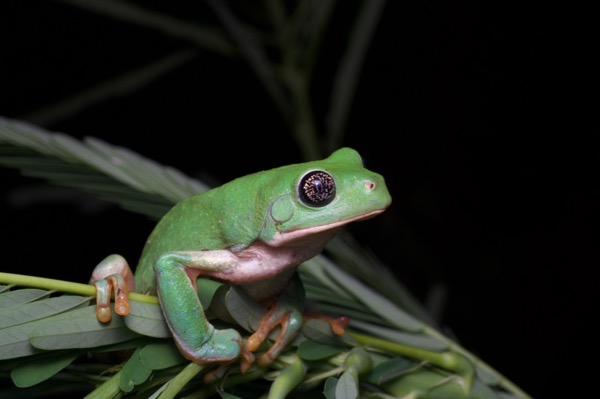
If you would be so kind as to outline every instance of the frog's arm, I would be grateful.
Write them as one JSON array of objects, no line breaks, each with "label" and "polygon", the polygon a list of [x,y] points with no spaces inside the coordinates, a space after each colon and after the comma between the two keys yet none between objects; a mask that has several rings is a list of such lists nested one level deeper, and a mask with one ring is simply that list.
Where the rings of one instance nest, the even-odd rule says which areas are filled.
[{"label": "frog's arm", "polygon": [[[158,293],[165,318],[173,334],[175,342],[184,356],[198,363],[220,362],[225,363],[236,359],[241,353],[248,363],[252,363],[253,357],[243,346],[239,333],[234,330],[217,330],[207,320],[196,292],[196,279],[200,274],[208,275],[217,271],[225,272],[234,266],[235,258],[229,251],[216,250],[214,251],[172,252],[159,257],[154,267]],[[105,323],[111,319],[110,299],[114,290],[115,299],[115,313],[123,316],[128,314],[130,309],[128,297],[128,293],[135,290],[133,274],[125,259],[119,255],[111,255],[106,258],[94,269],[91,279],[97,290],[97,318]]]},{"label": "frog's arm", "polygon": [[235,266],[236,257],[228,251],[222,250],[207,251],[171,252],[159,257],[154,266],[156,277],[157,291],[165,318],[172,332],[177,346],[185,357],[197,363],[208,363],[213,362],[226,363],[237,359],[241,353],[248,362],[252,363],[253,357],[245,348],[238,332],[232,329],[222,330],[217,330],[208,322],[197,294],[196,282],[198,275],[209,276],[216,272],[225,273]]}]

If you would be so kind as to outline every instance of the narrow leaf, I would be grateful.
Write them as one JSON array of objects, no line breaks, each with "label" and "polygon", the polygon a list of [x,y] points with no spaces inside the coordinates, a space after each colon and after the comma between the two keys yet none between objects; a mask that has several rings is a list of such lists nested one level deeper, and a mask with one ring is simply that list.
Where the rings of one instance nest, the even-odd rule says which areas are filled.
[{"label": "narrow leaf", "polygon": [[352,374],[348,372],[344,372],[339,379],[336,386],[335,393],[335,399],[356,399],[358,396],[358,385]]},{"label": "narrow leaf", "polygon": [[449,347],[447,343],[421,333],[408,333],[372,324],[362,322],[358,320],[352,320],[351,324],[353,328],[356,328],[363,331],[384,339],[403,344],[428,350],[436,351],[440,352],[448,349]]},{"label": "narrow leaf", "polygon": [[388,322],[392,326],[408,331],[417,332],[423,329],[422,323],[418,320],[398,307],[388,299],[380,295],[373,290],[345,272],[332,262],[324,257],[323,259],[327,264],[325,271],[358,300],[364,304],[372,311]]},{"label": "narrow leaf", "polygon": [[491,388],[479,380],[476,378],[471,389],[471,394],[475,397],[479,399],[503,399],[500,395]]},{"label": "narrow leaf", "polygon": [[328,260],[323,255],[319,255],[303,263],[299,268],[300,275],[303,279],[307,275],[311,276],[323,286],[331,291],[331,293],[339,297],[344,298],[349,301],[352,300],[352,296],[342,288],[336,280],[335,276],[331,276],[324,271],[328,266]]},{"label": "narrow leaf", "polygon": [[65,353],[58,353],[51,356],[45,356],[29,361],[22,362],[15,366],[11,372],[11,377],[15,385],[21,388],[30,387],[46,380],[50,378],[70,364],[79,356],[79,352],[72,351]]},{"label": "narrow leaf", "polygon": [[494,374],[488,370],[488,369],[481,366],[477,366],[476,369],[477,377],[483,382],[488,385],[495,385],[500,383],[501,379],[497,374]]},{"label": "narrow leaf", "polygon": [[309,340],[301,342],[298,348],[297,353],[302,359],[312,361],[317,360],[321,360],[335,355],[341,352],[343,349],[337,346],[323,344]]},{"label": "narrow leaf", "polygon": [[[318,319],[310,318],[304,322],[301,330],[303,335],[310,340],[323,344],[328,345],[338,345],[344,342],[343,341],[342,338],[337,336],[332,333],[330,325],[326,321]],[[347,334],[343,337],[346,338]]]},{"label": "narrow leaf", "polygon": [[136,333],[128,329],[125,325],[123,318],[114,314],[110,322],[102,323],[97,320],[95,306],[89,306],[84,308],[71,311],[41,321],[31,333],[31,343],[35,348],[50,350],[80,348],[89,348],[121,342],[138,337]]},{"label": "narrow leaf", "polygon": [[20,168],[24,174],[45,178],[56,184],[90,191],[104,199],[117,203],[127,209],[159,219],[175,202],[195,193],[205,191],[209,188],[197,180],[187,177],[182,173],[171,167],[166,167],[129,150],[109,144],[98,139],[88,139],[82,142],[64,134],[52,133],[30,124],[0,117],[0,146],[2,150],[0,164]]},{"label": "narrow leaf", "polygon": [[236,395],[231,394],[226,392],[221,389],[217,388],[216,390],[219,396],[223,399],[243,399],[243,398]]},{"label": "narrow leaf", "polygon": [[17,305],[34,301],[45,297],[51,294],[47,290],[23,288],[11,291],[0,294],[0,308],[8,308]]},{"label": "narrow leaf", "polygon": [[126,392],[130,392],[138,385],[146,381],[150,376],[153,371],[145,367],[140,357],[141,348],[138,348],[123,366],[119,380],[119,385],[122,390]]},{"label": "narrow leaf", "polygon": [[10,359],[32,355],[39,352],[39,351],[31,345],[29,340],[31,332],[40,322],[38,320],[37,322],[25,323],[2,329],[0,333],[0,360]]},{"label": "narrow leaf", "polygon": [[158,342],[149,344],[142,348],[140,352],[140,358],[143,366],[151,370],[158,370],[170,367],[186,362],[186,360],[181,354],[172,341]]},{"label": "narrow leaf", "polygon": [[207,279],[197,279],[197,288],[198,296],[204,309],[208,309],[216,292],[223,284],[213,280]]},{"label": "narrow leaf", "polygon": [[88,298],[78,296],[62,295],[64,296],[50,298],[29,303],[19,305],[4,309],[0,309],[0,329],[28,322],[45,318],[80,306],[89,302]]},{"label": "narrow leaf", "polygon": [[368,378],[372,383],[379,386],[386,382],[394,379],[412,369],[414,369],[417,364],[415,361],[401,357],[396,357],[383,362],[374,367]]},{"label": "narrow leaf", "polygon": [[255,331],[259,326],[261,321],[265,315],[267,310],[255,301],[242,289],[233,285],[229,290],[225,297],[227,310],[239,325],[248,331]]},{"label": "narrow leaf", "polygon": [[164,318],[160,306],[157,304],[150,304],[137,301],[130,301],[131,309],[130,313],[125,318],[125,323],[128,328],[137,333],[158,338],[170,338],[172,335]]},{"label": "narrow leaf", "polygon": [[338,382],[338,378],[334,377],[330,377],[325,381],[324,388],[324,396],[328,399],[336,399],[336,389]]}]

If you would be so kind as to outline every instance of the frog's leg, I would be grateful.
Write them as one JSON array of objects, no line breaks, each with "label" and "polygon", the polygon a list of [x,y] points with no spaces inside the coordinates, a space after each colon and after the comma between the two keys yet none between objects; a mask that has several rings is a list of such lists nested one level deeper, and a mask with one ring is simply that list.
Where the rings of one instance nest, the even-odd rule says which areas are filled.
[{"label": "frog's leg", "polygon": [[133,274],[126,260],[121,255],[110,255],[96,266],[91,276],[90,283],[96,285],[96,314],[98,319],[102,322],[109,322],[112,316],[110,305],[111,296],[114,291],[115,303],[114,309],[116,313],[123,316],[128,314],[130,310],[130,306],[128,297],[128,293],[135,290],[135,284]]},{"label": "frog's leg", "polygon": [[[269,310],[263,318],[255,331],[248,339],[246,343],[248,350],[252,352],[256,351],[274,329],[278,327],[280,328],[279,334],[271,347],[259,356],[258,363],[261,367],[266,367],[272,363],[295,337],[301,328],[303,323],[304,289],[298,276],[294,275],[291,279],[279,298],[278,298],[270,305]],[[242,364],[242,371],[250,366],[243,361]]]},{"label": "frog's leg", "polygon": [[157,284],[157,289],[163,313],[175,340],[177,346],[183,355],[190,360],[202,364],[215,362],[222,363],[228,363],[238,358],[241,354],[247,362],[252,363],[254,356],[245,349],[240,335],[235,329],[217,330],[208,322],[201,303],[197,295],[196,282],[197,277],[204,274],[209,275],[212,270],[225,270],[231,266],[227,251],[191,251],[189,252],[172,252],[159,257],[154,266]]},{"label": "frog's leg", "polygon": [[[266,339],[269,335],[276,327],[280,327],[280,332],[272,346],[265,352],[260,355],[258,359],[258,364],[262,367],[267,367],[273,362],[294,338],[302,326],[303,317],[301,312],[295,308],[291,308],[277,301],[269,310],[262,320],[258,328],[248,339],[246,345],[249,351],[254,352]],[[248,365],[243,364],[242,369],[246,369]]]}]

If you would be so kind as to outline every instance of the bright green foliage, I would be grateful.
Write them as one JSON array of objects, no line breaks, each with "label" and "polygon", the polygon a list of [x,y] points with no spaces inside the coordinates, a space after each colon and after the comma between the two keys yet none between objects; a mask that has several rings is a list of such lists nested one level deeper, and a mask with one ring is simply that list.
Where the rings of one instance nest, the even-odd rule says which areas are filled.
[{"label": "bright green foliage", "polygon": [[[326,322],[313,319],[307,321],[300,336],[267,371],[252,366],[248,373],[240,374],[236,363],[232,364],[225,376],[214,384],[204,384],[196,375],[205,373],[205,368],[189,363],[180,356],[171,341],[157,303],[132,301],[132,314],[124,318],[116,316],[106,325],[97,322],[94,306],[88,306],[89,298],[69,295],[57,296],[41,289],[32,276],[25,280],[38,289],[0,287],[0,368],[12,371],[13,381],[17,386],[34,388],[44,380],[66,375],[90,383],[90,388],[103,382],[90,397],[108,397],[128,393],[159,397],[172,397],[178,393],[193,393],[199,397],[236,395],[237,389],[270,393],[272,398],[323,392],[330,398],[379,397],[475,398],[491,399],[529,397],[497,372],[425,322],[420,308],[396,281],[376,282],[356,277],[371,274],[374,269],[386,273],[384,267],[363,254],[358,246],[348,245],[340,237],[327,248],[330,256],[320,255],[304,263],[299,270],[312,311],[335,315],[349,315],[353,323],[347,334],[341,337],[333,336]],[[0,119],[0,151],[11,156],[0,157],[0,163],[17,166],[26,171],[44,171],[43,176],[60,183],[64,175],[48,173],[48,161],[59,169],[85,165],[88,158],[96,160],[87,170],[103,171],[107,182],[114,178],[125,183],[100,186],[99,193],[111,186],[111,198],[121,198],[122,193],[134,194],[138,202],[157,203],[156,196],[137,176],[153,176],[160,180],[161,168],[131,153],[102,144],[102,158],[92,154],[99,146],[88,147],[71,139],[60,138],[29,126]],[[261,319],[264,309],[238,290],[231,290],[224,286],[213,286],[204,301],[223,304],[233,314],[233,320],[218,322],[226,326],[236,328],[244,335]],[[104,352],[115,353],[126,348],[138,348],[125,360],[107,364],[102,357]],[[138,162],[137,170],[113,170],[103,165],[118,155],[126,166]],[[181,187],[200,187],[178,175],[177,184]],[[92,361],[79,355],[94,352]],[[141,208],[151,215],[158,208]],[[17,150],[25,146],[27,156]],[[352,262],[333,262],[333,258]]]},{"label": "bright green foliage", "polygon": [[[346,236],[328,244],[328,256],[320,256],[303,265],[300,272],[312,310],[337,316],[346,314],[352,321],[352,327],[344,337],[333,336],[327,324],[316,319],[307,320],[297,341],[266,371],[254,367],[242,376],[234,363],[224,377],[212,384],[202,383],[202,375],[209,370],[184,360],[174,346],[157,303],[132,300],[132,312],[124,319],[115,316],[109,325],[98,324],[87,296],[59,295],[78,291],[65,281],[53,286],[32,276],[0,285],[0,367],[3,386],[15,385],[28,388],[0,388],[0,398],[47,396],[49,386],[63,397],[89,392],[87,398],[108,398],[130,396],[164,399],[182,395],[193,397],[258,397],[272,390],[273,396],[342,398],[408,395],[415,397],[478,397],[486,399],[528,397],[494,370],[431,327],[431,317],[385,267]],[[46,122],[62,120],[68,113],[134,90],[194,58],[199,50],[245,60],[272,100],[306,160],[315,159],[341,146],[360,70],[385,2],[379,0],[365,1],[357,8],[356,19],[332,82],[326,121],[317,121],[311,105],[310,90],[324,32],[335,7],[334,1],[260,2],[261,12],[251,11],[252,17],[267,15],[267,19],[254,27],[226,2],[211,0],[206,2],[222,24],[216,29],[173,18],[131,3],[102,0],[71,0],[63,2],[127,23],[141,24],[153,32],[182,40],[188,47],[74,96],[68,101],[38,112]],[[19,169],[26,175],[87,192],[158,220],[176,201],[209,188],[200,182],[128,150],[91,138],[81,142],[63,134],[51,134],[38,127],[0,117],[0,164]],[[220,321],[224,326],[236,328],[243,334],[254,328],[265,310],[235,289],[202,286],[202,303],[221,304],[231,310],[235,321]],[[319,133],[317,126],[327,126]]]},{"label": "bright green foliage", "polygon": [[[525,394],[494,370],[420,319],[420,310],[396,281],[387,278],[383,290],[379,279],[377,291],[367,277],[376,268],[385,272],[382,265],[369,261],[357,246],[349,246],[340,237],[328,247],[328,253],[335,259],[352,259],[351,265],[320,255],[304,263],[299,270],[309,301],[317,312],[351,316],[352,324],[345,337],[334,336],[325,321],[312,319],[306,322],[301,334],[268,371],[253,367],[244,375],[234,362],[225,374],[217,374],[215,384],[204,384],[197,375],[209,371],[183,359],[172,343],[159,307],[156,303],[133,301],[131,314],[124,318],[117,316],[108,324],[99,323],[87,296],[57,295],[41,289],[2,287],[0,300],[0,368],[9,371],[15,386],[32,388],[46,380],[73,373],[92,385],[105,381],[92,396],[145,392],[148,396],[171,397],[181,391],[205,397],[218,393],[223,397],[236,393],[238,386],[269,393],[269,397],[280,398],[299,392],[324,392],[328,398],[383,397],[478,397],[492,399],[511,397],[528,398]],[[70,139],[56,140],[53,135],[16,123],[0,120],[0,147],[5,152],[15,148],[13,155],[0,157],[0,163],[17,165],[25,170],[41,170],[46,158],[61,166],[65,148],[78,148],[67,156],[69,163],[86,165],[90,151],[78,152],[84,145]],[[242,335],[255,328],[265,309],[238,290],[214,284],[206,288],[205,302],[224,303],[236,321],[218,323],[238,329]],[[94,360],[92,364],[80,363],[81,355],[91,351],[97,355],[126,348],[138,348],[122,365]],[[124,191],[144,189],[144,183],[128,171],[112,171],[124,182],[135,181]],[[35,153],[37,142],[49,144],[26,163],[16,150],[21,144]],[[107,170],[96,157],[88,172],[90,176]],[[135,192],[138,200],[156,197],[149,189]],[[149,165],[155,176],[160,176],[158,166],[145,159],[137,165]],[[106,160],[116,155],[108,144],[102,144]],[[71,181],[69,176],[45,174],[49,179]],[[178,184],[188,187],[199,186],[180,177]],[[132,153],[114,149],[125,162]],[[401,306],[409,298],[411,313]],[[118,185],[110,189],[115,197],[119,197]],[[143,208],[152,216],[153,208]],[[389,297],[381,293],[400,293]],[[61,147],[62,151],[53,151],[54,146]]]}]

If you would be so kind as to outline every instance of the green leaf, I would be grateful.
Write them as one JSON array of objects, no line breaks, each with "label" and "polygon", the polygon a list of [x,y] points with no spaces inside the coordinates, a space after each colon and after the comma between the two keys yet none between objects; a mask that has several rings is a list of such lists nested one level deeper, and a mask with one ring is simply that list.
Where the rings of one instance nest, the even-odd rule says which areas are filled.
[{"label": "green leaf", "polygon": [[369,375],[368,380],[378,386],[384,383],[392,380],[412,369],[418,364],[414,361],[406,358],[396,357],[378,364],[373,369]]},{"label": "green leaf", "polygon": [[483,382],[488,385],[495,385],[500,383],[501,379],[497,374],[494,374],[490,372],[487,368],[483,367],[479,364],[476,368],[477,377]]},{"label": "green leaf", "polygon": [[212,300],[214,296],[217,291],[223,284],[219,282],[213,280],[201,278],[197,280],[197,288],[198,296],[204,309],[208,309],[210,307]]},{"label": "green leaf", "polygon": [[269,390],[269,399],[282,399],[286,397],[288,393],[289,393],[299,385],[305,377],[307,368],[302,359],[295,355],[292,360],[280,373],[272,384]]},{"label": "green leaf", "polygon": [[307,340],[300,343],[298,347],[297,353],[302,359],[312,361],[325,359],[335,355],[343,351],[343,348],[331,345],[322,344],[311,340]]},{"label": "green leaf", "polygon": [[219,388],[216,389],[216,390],[219,396],[224,399],[243,399],[243,398],[236,395],[231,394],[226,392]]},{"label": "green leaf", "polygon": [[140,336],[125,326],[123,318],[114,314],[110,322],[106,323],[99,322],[96,316],[96,309],[94,305],[67,312],[41,321],[31,333],[30,343],[36,348],[50,350],[78,348],[89,348],[117,343],[138,337]]},{"label": "green leaf", "polygon": [[190,195],[205,191],[209,188],[199,181],[188,177],[171,167],[166,167],[129,150],[106,143],[98,139],[88,139],[82,142],[64,134],[51,133],[41,128],[29,124],[0,117],[0,148],[3,152],[0,156],[0,164],[20,168],[24,174],[44,178],[56,184],[90,191],[105,199],[116,203],[127,209],[159,219],[176,202]]},{"label": "green leaf", "polygon": [[45,318],[80,306],[89,302],[89,298],[78,296],[63,295],[59,297],[55,297],[14,306],[0,310],[0,329]]},{"label": "green leaf", "polygon": [[472,395],[478,399],[502,399],[504,398],[497,393],[493,389],[486,385],[482,382],[476,379],[473,384],[471,391]]},{"label": "green leaf", "polygon": [[259,327],[260,323],[267,312],[265,308],[252,299],[242,288],[236,286],[232,286],[226,295],[226,306],[229,313],[240,326],[248,331],[254,331]]},{"label": "green leaf", "polygon": [[358,320],[352,320],[352,327],[358,329],[387,340],[428,350],[440,352],[448,349],[449,348],[448,344],[435,338],[425,335],[408,333],[388,328],[362,322]]},{"label": "green leaf", "polygon": [[353,301],[353,296],[349,294],[346,290],[344,290],[336,280],[335,276],[328,275],[325,270],[327,267],[327,258],[321,254],[300,265],[299,270],[301,277],[303,281],[309,277],[318,282],[324,289],[329,291],[329,294],[347,301]]},{"label": "green leaf", "polygon": [[304,322],[301,330],[303,335],[310,340],[314,341],[314,342],[326,345],[338,345],[344,342],[346,335],[342,338],[334,335],[329,324],[325,321],[320,319],[310,318]]},{"label": "green leaf", "polygon": [[159,304],[150,304],[137,301],[130,301],[131,309],[129,314],[125,318],[125,325],[131,330],[140,334],[157,338],[168,338],[172,337],[171,333],[165,320]]},{"label": "green leaf", "polygon": [[33,347],[30,342],[30,337],[31,331],[41,322],[37,321],[37,322],[26,323],[17,325],[0,330],[0,360],[10,359],[32,355],[41,351]]},{"label": "green leaf", "polygon": [[151,370],[156,370],[165,369],[188,361],[182,355],[177,348],[171,340],[164,342],[157,342],[149,344],[142,348],[139,355],[142,363],[145,367]]},{"label": "green leaf", "polygon": [[345,272],[331,261],[322,256],[322,261],[328,265],[324,268],[325,272],[347,291],[371,310],[371,311],[379,316],[391,326],[407,331],[416,332],[422,331],[423,325],[421,322],[408,313],[404,311],[392,302],[358,280]]},{"label": "green leaf", "polygon": [[8,308],[17,305],[34,301],[49,296],[50,292],[46,290],[37,289],[29,288],[20,289],[14,290],[0,294],[0,308]]},{"label": "green leaf", "polygon": [[358,384],[350,372],[344,372],[340,377],[337,383],[335,391],[335,399],[354,399],[358,397]]},{"label": "green leaf", "polygon": [[436,324],[430,313],[399,279],[390,268],[382,263],[375,255],[360,245],[348,231],[340,231],[327,245],[325,250],[338,265],[346,271],[371,287],[376,287],[378,292],[392,301],[398,306],[430,325],[435,326]]},{"label": "green leaf", "polygon": [[147,381],[153,371],[145,367],[140,356],[141,348],[138,348],[123,366],[119,380],[119,385],[122,390],[126,392],[131,392],[135,387],[135,386]]},{"label": "green leaf", "polygon": [[21,388],[29,387],[33,386],[50,378],[70,364],[81,354],[78,352],[67,352],[54,354],[50,356],[44,356],[29,361],[25,361],[16,365],[11,372],[11,377],[15,385]]},{"label": "green leaf", "polygon": [[469,396],[464,380],[458,377],[451,375],[449,376],[428,368],[420,368],[404,374],[393,380],[381,385],[385,391],[392,394],[397,397],[421,397],[435,399],[445,399],[449,398],[456,399],[468,398]]},{"label": "green leaf", "polygon": [[334,377],[330,377],[325,381],[324,388],[324,396],[328,399],[335,399],[336,397],[336,389],[338,382],[338,378]]}]

